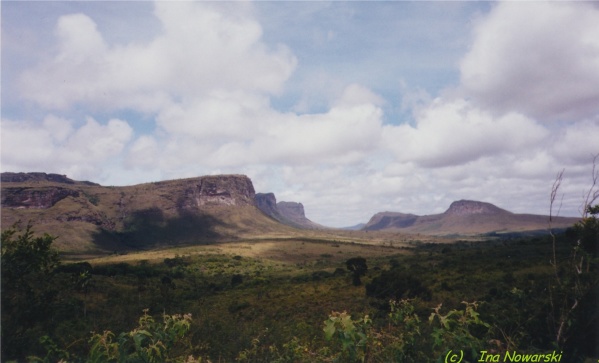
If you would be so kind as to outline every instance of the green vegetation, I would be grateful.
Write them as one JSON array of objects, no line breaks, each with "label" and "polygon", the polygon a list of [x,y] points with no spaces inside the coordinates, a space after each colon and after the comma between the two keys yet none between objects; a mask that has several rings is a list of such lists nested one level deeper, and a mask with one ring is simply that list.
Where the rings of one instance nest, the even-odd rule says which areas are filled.
[{"label": "green vegetation", "polygon": [[14,226],[2,232],[2,361],[89,362],[442,362],[450,350],[463,352],[464,362],[476,362],[482,350],[494,355],[516,350],[523,353],[563,352],[563,361],[572,362],[599,358],[596,327],[599,322],[597,305],[599,231],[596,206],[582,223],[558,236],[499,239],[483,242],[462,241],[452,244],[414,243],[410,250],[385,248],[373,255],[374,247],[322,241],[254,242],[180,248],[173,252],[132,254],[82,262],[60,264],[52,245],[55,236],[35,237],[31,227]]}]

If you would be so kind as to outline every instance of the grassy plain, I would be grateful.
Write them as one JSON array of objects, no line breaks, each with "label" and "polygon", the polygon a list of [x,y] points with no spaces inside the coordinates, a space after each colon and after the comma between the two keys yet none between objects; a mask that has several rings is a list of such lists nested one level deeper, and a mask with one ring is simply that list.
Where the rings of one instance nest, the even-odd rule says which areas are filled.
[{"label": "grassy plain", "polygon": [[166,258],[173,258],[177,256],[187,257],[212,255],[239,256],[284,264],[302,265],[310,265],[326,259],[331,264],[339,264],[354,256],[361,256],[367,258],[387,256],[399,253],[408,253],[407,247],[401,246],[389,246],[377,244],[367,245],[359,243],[305,240],[293,238],[294,239],[275,239],[240,241],[202,245],[179,247],[111,255],[87,260],[94,264],[111,264],[123,262],[133,263],[145,260],[152,262],[161,262]]}]

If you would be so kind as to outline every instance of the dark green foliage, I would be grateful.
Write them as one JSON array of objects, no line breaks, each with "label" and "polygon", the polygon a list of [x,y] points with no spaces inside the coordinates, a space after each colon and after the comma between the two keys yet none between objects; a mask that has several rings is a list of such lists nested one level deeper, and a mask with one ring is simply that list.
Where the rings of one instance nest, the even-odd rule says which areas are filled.
[{"label": "dark green foliage", "polygon": [[325,279],[330,277],[334,275],[333,274],[327,271],[316,271],[312,273],[312,279],[313,281],[317,281]]},{"label": "dark green foliage", "polygon": [[228,310],[231,314],[233,314],[245,309],[249,308],[252,305],[248,302],[246,301],[242,301],[240,302],[236,302],[229,305]]},{"label": "dark green foliage", "polygon": [[[584,218],[572,228],[566,231],[565,236],[571,245],[569,258],[553,261],[556,276],[551,280],[549,288],[551,293],[548,309],[549,321],[553,329],[554,342],[565,351],[565,357],[572,359],[587,355],[599,355],[599,335],[596,327],[599,326],[599,309],[597,304],[599,284],[599,205],[592,206],[588,205]],[[584,346],[581,342],[585,342]]]},{"label": "dark green foliage", "polygon": [[242,284],[243,282],[243,275],[239,274],[234,274],[231,279],[231,284],[232,286],[236,286]]},{"label": "dark green foliage", "polygon": [[54,270],[59,264],[59,256],[57,251],[52,248],[52,243],[57,238],[46,234],[40,237],[35,237],[32,226],[28,225],[23,229],[18,223],[1,233],[2,308],[2,362],[8,357],[22,357],[31,351],[31,346],[36,346],[40,336],[38,329],[48,323],[53,314],[53,308],[59,292],[51,283]]},{"label": "dark green foliage", "polygon": [[90,263],[86,262],[80,262],[76,263],[62,264],[56,267],[54,271],[57,273],[66,273],[79,274],[87,272],[92,272],[93,268]]},{"label": "dark green foliage", "polygon": [[185,266],[189,265],[189,261],[186,259],[178,255],[177,255],[173,258],[168,258],[164,259],[164,264],[169,267],[184,266]]},{"label": "dark green foliage", "polygon": [[365,275],[368,269],[368,267],[365,258],[361,257],[355,257],[347,260],[346,265],[347,269],[353,273],[353,286],[361,286],[361,276]]},{"label": "dark green foliage", "polygon": [[342,276],[346,274],[346,270],[342,268],[338,267],[339,268],[336,268],[333,274],[336,276]]},{"label": "dark green foliage", "polygon": [[34,232],[31,225],[27,225],[24,230],[17,224],[1,233],[2,273],[3,280],[8,288],[26,288],[31,276],[49,275],[60,263],[58,252],[51,247],[52,243],[57,238],[46,234],[41,237],[34,237]]},{"label": "dark green foliage", "polygon": [[599,204],[595,206],[589,206],[587,209],[587,216],[573,227],[573,232],[570,230],[569,236],[575,247],[579,247],[584,253],[594,258],[599,256]]},{"label": "dark green foliage", "polygon": [[366,285],[366,292],[367,296],[374,297],[378,299],[395,300],[418,297],[424,300],[430,300],[432,296],[430,289],[423,285],[420,279],[414,276],[410,273],[399,269],[394,269],[387,271],[383,271],[379,276],[374,278],[371,283]]}]

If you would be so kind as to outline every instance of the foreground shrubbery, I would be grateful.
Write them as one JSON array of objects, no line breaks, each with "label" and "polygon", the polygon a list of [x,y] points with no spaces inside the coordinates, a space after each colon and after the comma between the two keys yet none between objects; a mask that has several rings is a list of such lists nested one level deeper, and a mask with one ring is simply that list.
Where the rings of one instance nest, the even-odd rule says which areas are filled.
[{"label": "foreground shrubbery", "polygon": [[[466,361],[472,361],[478,352],[488,347],[491,340],[487,339],[491,329],[490,325],[481,321],[477,312],[477,303],[465,303],[464,310],[452,310],[442,315],[440,305],[431,313],[426,329],[416,313],[411,300],[395,301],[391,300],[391,310],[386,320],[387,326],[377,329],[368,315],[357,319],[345,312],[333,312],[323,324],[323,333],[328,345],[320,348],[315,348],[295,337],[280,346],[263,344],[259,337],[254,338],[251,348],[239,352],[235,360],[241,362],[414,362],[431,361],[444,354],[447,346],[466,351]],[[89,354],[84,357],[78,357],[59,347],[47,336],[42,337],[39,342],[48,350],[44,357],[28,357],[31,362],[61,362],[80,361],[92,363],[115,362],[211,362],[206,358],[196,357],[183,352],[190,343],[187,335],[191,326],[191,315],[163,315],[163,322],[159,323],[145,311],[135,329],[117,335],[109,330],[99,333],[93,333],[89,341]],[[476,328],[484,328],[475,336]],[[425,329],[429,335],[424,334]]]}]

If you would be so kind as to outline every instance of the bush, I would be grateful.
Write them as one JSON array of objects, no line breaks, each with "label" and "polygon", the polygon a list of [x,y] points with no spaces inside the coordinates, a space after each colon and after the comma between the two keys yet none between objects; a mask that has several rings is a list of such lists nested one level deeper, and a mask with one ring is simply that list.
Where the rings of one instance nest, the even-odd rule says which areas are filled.
[{"label": "bush", "polygon": [[122,333],[117,336],[110,331],[105,331],[101,334],[95,333],[90,340],[91,348],[87,362],[165,362],[170,360],[173,347],[182,340],[189,330],[191,325],[191,314],[179,315],[163,315],[163,323],[157,323],[152,316],[148,315],[147,308],[141,318],[140,316],[138,327],[129,332]]}]

